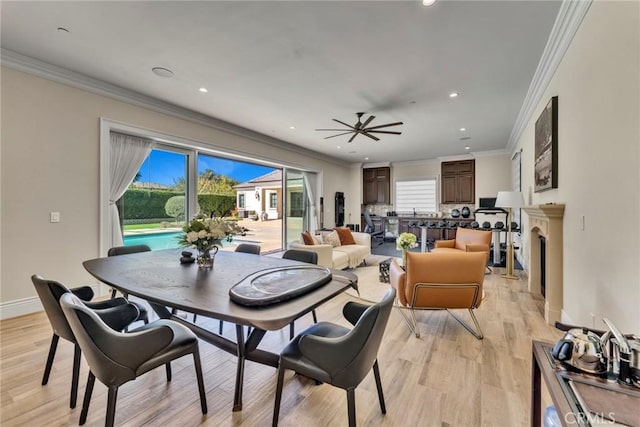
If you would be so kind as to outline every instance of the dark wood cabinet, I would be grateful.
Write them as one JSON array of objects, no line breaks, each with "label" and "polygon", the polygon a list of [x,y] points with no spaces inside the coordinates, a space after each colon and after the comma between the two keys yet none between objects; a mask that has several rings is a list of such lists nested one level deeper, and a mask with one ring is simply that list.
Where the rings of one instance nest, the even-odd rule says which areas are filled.
[{"label": "dark wood cabinet", "polygon": [[464,160],[466,161],[442,162],[442,199],[441,203],[445,204],[462,203],[475,203],[475,160]]},{"label": "dark wood cabinet", "polygon": [[390,204],[390,167],[381,167],[379,168],[373,168],[363,169],[363,204]]}]

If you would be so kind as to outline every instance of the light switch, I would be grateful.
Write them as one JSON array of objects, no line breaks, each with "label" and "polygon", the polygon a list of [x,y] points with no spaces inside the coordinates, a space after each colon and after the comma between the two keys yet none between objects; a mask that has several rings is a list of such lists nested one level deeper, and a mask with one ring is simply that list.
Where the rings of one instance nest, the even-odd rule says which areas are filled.
[{"label": "light switch", "polygon": [[60,212],[50,212],[50,222],[53,223],[59,223],[60,221]]}]

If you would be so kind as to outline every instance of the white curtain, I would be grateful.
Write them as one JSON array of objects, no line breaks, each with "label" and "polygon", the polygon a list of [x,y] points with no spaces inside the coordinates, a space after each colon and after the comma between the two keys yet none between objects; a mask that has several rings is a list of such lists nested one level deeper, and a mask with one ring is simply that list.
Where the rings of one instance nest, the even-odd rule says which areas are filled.
[{"label": "white curtain", "polygon": [[147,139],[110,132],[110,172],[109,212],[111,231],[111,246],[121,246],[123,243],[122,231],[120,225],[120,220],[116,203],[124,194],[152,149],[152,141]]},{"label": "white curtain", "polygon": [[315,191],[317,187],[317,174],[310,172],[303,172],[303,178],[305,189],[308,199],[310,208],[310,212],[308,216],[305,216],[305,220],[309,220],[309,224],[305,224],[304,228],[314,232],[315,230],[320,228],[318,218],[316,203]]}]

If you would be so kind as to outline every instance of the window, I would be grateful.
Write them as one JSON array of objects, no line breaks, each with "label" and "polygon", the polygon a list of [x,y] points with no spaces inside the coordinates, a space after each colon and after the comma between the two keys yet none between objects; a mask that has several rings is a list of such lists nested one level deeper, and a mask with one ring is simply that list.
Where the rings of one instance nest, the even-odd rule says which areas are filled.
[{"label": "window", "polygon": [[396,201],[395,206],[398,213],[403,213],[424,212],[433,212],[437,211],[437,192],[436,194],[437,185],[436,178],[425,178],[421,179],[398,180],[395,184],[395,195]]},{"label": "window", "polygon": [[245,202],[245,195],[244,193],[240,193],[238,196],[238,207],[240,208],[244,208],[246,207]]},{"label": "window", "polygon": [[278,201],[277,200],[277,193],[273,192],[272,191],[269,195],[269,205],[270,209],[276,209],[278,205],[277,206]]}]

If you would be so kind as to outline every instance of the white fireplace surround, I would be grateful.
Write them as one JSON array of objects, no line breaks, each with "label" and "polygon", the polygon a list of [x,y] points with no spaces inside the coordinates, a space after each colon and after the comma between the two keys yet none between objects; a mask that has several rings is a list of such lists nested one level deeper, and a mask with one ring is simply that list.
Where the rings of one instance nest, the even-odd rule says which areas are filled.
[{"label": "white fireplace surround", "polygon": [[543,236],[546,240],[546,257],[545,304],[544,315],[546,323],[551,324],[561,320],[561,314],[563,307],[563,220],[565,205],[561,204],[528,205],[522,208],[529,216],[529,253],[528,265],[529,269],[528,280],[528,288],[530,293],[540,295],[541,291],[540,262],[541,264],[540,242],[537,236]]}]

